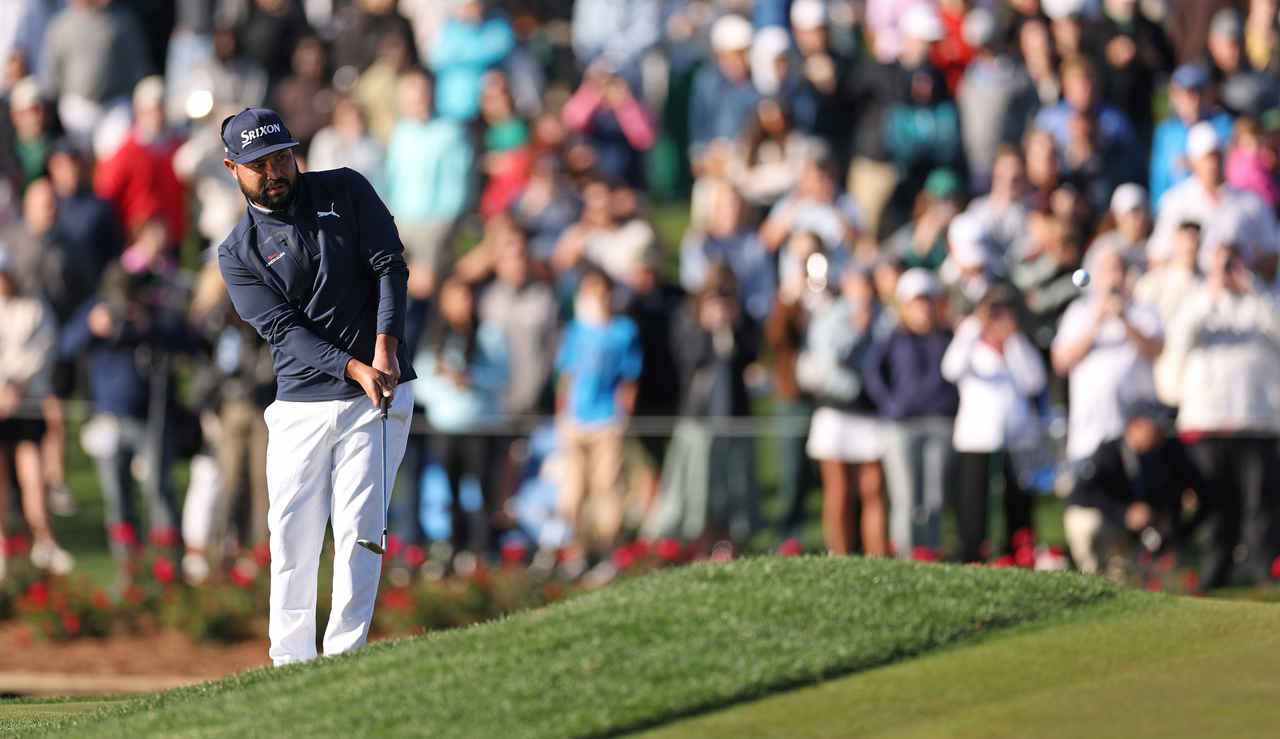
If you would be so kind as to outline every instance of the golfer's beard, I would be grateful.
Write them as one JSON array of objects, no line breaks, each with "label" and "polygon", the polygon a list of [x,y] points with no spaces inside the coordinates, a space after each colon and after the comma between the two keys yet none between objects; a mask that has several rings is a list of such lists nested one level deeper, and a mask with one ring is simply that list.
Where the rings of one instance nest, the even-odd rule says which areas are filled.
[{"label": "golfer's beard", "polygon": [[[274,180],[265,181],[257,192],[250,191],[242,181],[238,182],[242,192],[250,201],[268,210],[279,211],[287,210],[292,204],[296,194],[296,184],[285,176]],[[277,195],[269,195],[266,190],[275,184],[283,184],[288,187],[285,191]]]}]

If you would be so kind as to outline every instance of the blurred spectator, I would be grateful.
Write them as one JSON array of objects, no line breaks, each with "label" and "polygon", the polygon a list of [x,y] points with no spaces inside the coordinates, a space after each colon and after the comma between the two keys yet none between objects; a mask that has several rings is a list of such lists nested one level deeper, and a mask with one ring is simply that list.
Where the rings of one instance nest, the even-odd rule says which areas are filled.
[{"label": "blurred spectator", "polygon": [[1237,190],[1253,192],[1267,206],[1274,211],[1280,204],[1280,187],[1275,178],[1276,153],[1272,148],[1265,146],[1257,123],[1250,118],[1242,117],[1236,121],[1232,145],[1224,167],[1224,179],[1229,186]]},{"label": "blurred spectator", "polygon": [[972,214],[963,213],[951,219],[945,231],[947,254],[945,261],[936,269],[946,295],[949,312],[944,314],[944,321],[954,324],[971,313],[995,283],[1005,281],[1000,274],[1001,266],[995,259],[984,223]]},{"label": "blurred spectator", "polygon": [[[15,475],[19,486],[23,516],[34,537],[30,560],[36,568],[62,576],[74,567],[73,557],[58,545],[50,525],[45,499],[45,479],[40,446],[46,428],[39,412],[43,399],[51,394],[50,375],[57,330],[54,318],[41,299],[21,294],[12,274],[13,263],[8,251],[0,245],[0,358],[0,450],[0,465],[4,465],[4,474],[0,476],[0,510],[9,511],[9,482]],[[4,558],[0,556],[0,574],[4,569]],[[0,539],[7,533],[0,531]]]},{"label": "blurred spectator", "polygon": [[1170,80],[1168,92],[1173,113],[1156,126],[1151,154],[1150,181],[1151,200],[1158,216],[1162,196],[1169,188],[1190,176],[1191,171],[1187,156],[1187,138],[1189,129],[1200,121],[1209,120],[1217,132],[1220,140],[1225,141],[1230,137],[1233,123],[1230,115],[1213,107],[1209,77],[1199,64],[1185,64],[1175,70]]},{"label": "blurred spectator", "polygon": [[1217,99],[1224,103],[1222,94],[1228,79],[1251,70],[1243,48],[1243,19],[1240,12],[1232,8],[1224,8],[1214,13],[1209,23],[1206,44],[1207,53],[1202,62],[1209,72],[1210,79],[1218,93]]},{"label": "blurred spectator", "polygon": [[1144,142],[1148,141],[1153,124],[1151,102],[1157,74],[1167,71],[1172,65],[1173,52],[1161,27],[1144,16],[1140,9],[1138,0],[1104,0],[1100,17],[1092,23],[1086,35],[1086,43],[1094,54],[1101,78],[1101,97],[1123,112]]},{"label": "blurred spectator", "polygon": [[45,104],[41,98],[38,84],[34,77],[24,77],[15,84],[8,97],[9,117],[13,127],[12,143],[13,147],[12,157],[19,170],[15,173],[22,190],[26,188],[32,180],[45,174],[45,164],[51,149],[52,139],[49,130],[49,120]]},{"label": "blurred spectator", "polygon": [[[571,526],[579,558],[589,553],[608,554],[617,543],[624,515],[623,433],[633,410],[643,359],[638,330],[632,319],[610,314],[611,283],[603,272],[592,270],[583,275],[574,300],[574,317],[564,329],[555,361],[559,376],[557,392],[557,426],[563,442],[563,474],[556,514]],[[589,501],[593,520],[584,520],[582,512]]]},{"label": "blurred spectator", "polygon": [[217,247],[232,231],[245,210],[245,199],[235,177],[223,163],[226,155],[221,133],[222,112],[235,109],[218,109],[217,114],[209,116],[192,130],[191,137],[176,150],[173,157],[173,171],[181,182],[194,193],[193,203],[196,207],[194,225],[203,246]]},{"label": "blurred spectator", "polygon": [[952,435],[959,398],[956,388],[941,375],[941,361],[954,335],[939,319],[937,301],[942,289],[933,273],[921,267],[906,271],[897,282],[895,298],[901,323],[884,343],[876,346],[868,357],[864,383],[882,418],[890,423],[885,437],[884,466],[890,505],[889,536],[893,554],[908,557],[914,544],[937,548],[941,542],[941,516],[952,465]]},{"label": "blurred spectator", "polygon": [[[1203,280],[1197,265],[1200,246],[1200,228],[1194,222],[1181,225],[1174,235],[1172,258],[1144,274],[1135,284],[1133,292],[1135,301],[1154,307],[1165,326],[1171,326],[1176,315],[1183,305],[1198,293]],[[1176,407],[1178,403],[1177,377],[1171,374],[1177,369],[1176,360],[1169,351],[1163,351],[1153,364],[1156,395],[1163,404]]]},{"label": "blurred spectator", "polygon": [[534,160],[528,184],[511,209],[512,214],[520,224],[530,232],[530,248],[532,257],[543,265],[551,262],[555,246],[561,235],[578,219],[579,203],[558,157],[553,154],[544,153]]},{"label": "blurred spectator", "polygon": [[975,53],[974,45],[967,39],[963,29],[966,16],[972,5],[969,0],[939,0],[937,6],[939,19],[943,28],[943,36],[934,46],[931,52],[931,61],[939,71],[948,94],[953,97],[968,65],[973,60]]},{"label": "blurred spectator", "polygon": [[401,77],[398,91],[399,103],[403,116],[397,124],[387,148],[385,192],[389,209],[395,217],[410,269],[410,295],[420,300],[434,293],[438,278],[452,261],[449,239],[455,221],[461,214],[469,199],[469,186],[474,155],[465,129],[457,121],[431,116],[432,88],[425,74],[412,70]]},{"label": "blurred spectator", "polygon": [[603,270],[612,281],[623,281],[632,265],[656,245],[656,236],[651,225],[638,212],[637,196],[634,190],[623,182],[615,182],[610,185],[598,180],[588,184],[583,190],[583,209],[579,221],[562,233],[552,256],[551,265],[556,274],[563,274],[578,267],[583,262]]},{"label": "blurred spectator", "polygon": [[796,105],[802,97],[815,101],[814,120],[800,127],[806,134],[822,136],[836,146],[841,161],[847,161],[847,144],[851,131],[852,116],[843,97],[840,87],[852,69],[854,61],[833,45],[828,24],[828,3],[824,0],[795,0],[790,9],[791,28],[799,58],[794,90],[791,94]]},{"label": "blurred spectator", "polygon": [[[1081,249],[1078,237],[1068,223],[1053,214],[1034,212],[1028,216],[1028,237],[1022,244],[1016,259],[1010,260],[1008,270],[1011,281],[1022,292],[1025,315],[1021,328],[1040,349],[1047,351],[1052,344],[1060,319],[1072,301],[1080,295],[1080,289],[1073,283],[1073,274],[1081,263]],[[1090,251],[1091,259],[1108,250],[1096,244]]]},{"label": "blurred spectator", "polygon": [[1084,264],[1086,270],[1093,271],[1096,256],[1108,250],[1118,251],[1125,263],[1126,272],[1135,278],[1147,270],[1147,240],[1150,233],[1151,223],[1148,213],[1149,204],[1146,191],[1139,185],[1127,183],[1116,189],[1111,199],[1110,215],[1115,227],[1096,235]]},{"label": "blurred spectator", "polygon": [[848,270],[843,277],[839,294],[817,309],[808,325],[804,345],[795,370],[797,382],[812,394],[818,407],[814,412],[806,446],[807,456],[820,462],[823,492],[822,522],[825,547],[830,553],[849,554],[861,550],[866,557],[886,555],[887,515],[882,491],[884,474],[881,462],[884,452],[884,427],[863,384],[863,368],[873,345],[886,339],[893,329],[892,317],[877,302],[869,271]]},{"label": "blurred spectator", "polygon": [[1046,385],[1045,369],[1040,354],[1019,329],[1016,292],[997,283],[970,316],[961,321],[941,363],[942,376],[958,386],[959,406],[955,421],[953,444],[956,451],[955,504],[960,541],[958,558],[965,563],[984,561],[989,553],[985,548],[993,455],[1002,455],[1005,486],[1003,497],[1006,535],[1011,541],[1014,532],[1032,525],[1032,500],[1022,488],[1011,448],[1034,432],[1029,425],[1031,407],[1027,397],[1039,394]]},{"label": "blurred spectator", "polygon": [[717,264],[708,271],[706,283],[673,318],[670,342],[680,380],[680,414],[682,421],[674,438],[663,473],[661,498],[647,532],[657,536],[681,536],[689,540],[704,538],[712,541],[727,538],[742,546],[758,524],[758,497],[754,465],[754,438],[716,433],[716,421],[751,415],[744,371],[757,357],[759,332],[753,321],[742,310],[736,279],[726,267]]},{"label": "blurred spectator", "polygon": [[[854,133],[853,158],[848,177],[849,191],[864,215],[867,232],[874,237],[887,231],[881,220],[884,211],[900,182],[899,171],[884,140],[888,120],[887,111],[894,106],[908,104],[916,90],[916,79],[920,82],[919,93],[931,101],[936,91],[940,93],[939,77],[928,61],[932,44],[943,36],[943,28],[932,5],[915,3],[903,11],[900,22],[901,37],[895,57],[879,65],[859,64],[844,82],[849,103],[858,113],[858,122]],[[890,228],[900,224],[889,223]]]},{"label": "blurred spectator", "polygon": [[1058,74],[1059,58],[1054,50],[1046,19],[1038,16],[1033,16],[1021,25],[1016,41],[1018,55],[1026,66],[1040,100],[1041,106],[1051,106],[1058,103],[1062,90]]},{"label": "blurred spectator", "polygon": [[13,54],[19,54],[29,68],[42,60],[42,47],[47,25],[58,9],[57,4],[50,0],[17,0],[0,17],[0,60],[9,60]]},{"label": "blurred spectator", "polygon": [[504,18],[497,16],[486,17],[484,3],[479,0],[460,0],[451,6],[452,14],[441,25],[425,59],[436,79],[436,113],[443,118],[464,122],[474,119],[479,112],[481,78],[486,71],[501,64],[514,47],[515,37],[509,22]]},{"label": "blurred spectator", "polygon": [[[851,197],[840,188],[836,172],[836,163],[830,149],[819,140],[811,139],[805,148],[805,159],[795,189],[774,205],[760,229],[760,240],[768,252],[776,252],[791,235],[800,231],[810,232],[821,238],[834,267],[843,264],[864,226],[863,213]],[[803,272],[803,263],[779,256],[779,279]]]},{"label": "blurred spectator", "polygon": [[313,138],[308,151],[308,166],[311,171],[321,171],[347,167],[360,173],[380,192],[384,191],[384,180],[385,152],[382,146],[369,132],[364,112],[357,103],[348,97],[340,97],[334,105],[331,124],[319,130]]},{"label": "blurred spectator", "polygon": [[973,8],[964,19],[964,31],[967,41],[977,49],[973,61],[967,68],[955,95],[965,160],[969,169],[971,192],[982,193],[991,189],[992,171],[1001,146],[1020,144],[1032,115],[1040,103],[1033,83],[1024,64],[1002,51],[994,14],[985,8]]},{"label": "blurred spectator", "polygon": [[[437,319],[428,326],[429,336],[415,363],[422,375],[415,383],[415,395],[427,409],[427,417],[435,431],[428,439],[428,454],[445,469],[453,499],[451,537],[454,551],[485,552],[492,546],[490,522],[495,506],[493,463],[493,439],[489,435],[472,433],[480,426],[497,418],[501,412],[501,402],[507,387],[510,367],[504,329],[496,323],[480,320],[471,288],[458,278],[447,278],[441,285]],[[485,502],[472,516],[463,504],[463,476],[471,476],[478,483]]]},{"label": "blurred spectator", "polygon": [[642,189],[645,183],[644,152],[653,147],[657,134],[657,115],[642,102],[636,99],[626,78],[610,70],[605,62],[597,61],[586,70],[584,81],[560,112],[568,131],[583,135],[587,144],[595,150],[597,157],[597,169],[603,176],[623,178],[633,187]]},{"label": "blurred spectator", "polygon": [[572,49],[579,64],[583,69],[602,57],[619,69],[637,67],[643,55],[660,40],[661,4],[656,0],[577,0],[573,4],[571,23]]},{"label": "blurred spectator", "polygon": [[530,143],[530,133],[528,123],[516,113],[507,74],[499,70],[492,70],[483,77],[480,106],[482,123],[484,127],[483,144],[484,153],[480,168],[486,176],[479,204],[480,218],[486,220],[506,211],[517,200],[527,184],[535,153]]},{"label": "blurred spectator", "polygon": [[147,44],[137,18],[130,9],[121,2],[110,0],[72,0],[65,8],[54,16],[46,29],[42,56],[38,67],[41,86],[45,95],[57,101],[58,113],[66,132],[87,143],[89,134],[104,115],[112,108],[125,108],[136,84],[151,71],[147,55]]},{"label": "blurred spectator", "polygon": [[1170,255],[1173,233],[1183,223],[1198,223],[1201,227],[1201,268],[1206,271],[1208,258],[1217,246],[1229,243],[1237,247],[1248,265],[1268,281],[1275,277],[1277,262],[1277,227],[1275,214],[1253,193],[1234,189],[1224,182],[1222,144],[1211,122],[1202,122],[1194,125],[1188,135],[1187,154],[1193,176],[1170,188],[1162,198],[1158,216],[1148,247],[1148,258],[1155,263],[1166,261]]},{"label": "blurred spectator", "polygon": [[1073,463],[1081,463],[1089,458],[1101,443],[1122,433],[1124,426],[1123,408],[1139,399],[1155,400],[1152,362],[1163,349],[1164,334],[1158,313],[1153,308],[1131,301],[1122,254],[1114,250],[1104,250],[1097,254],[1089,292],[1072,302],[1064,314],[1052,347],[1052,363],[1056,373],[1069,377],[1067,459]]},{"label": "blurred spectator", "polygon": [[1280,31],[1277,27],[1277,17],[1280,8],[1275,0],[1249,0],[1244,27],[1244,42],[1246,57],[1250,66],[1255,70],[1274,78],[1280,77]]},{"label": "blurred spectator", "polygon": [[266,102],[268,85],[267,73],[259,64],[239,54],[235,30],[231,28],[220,28],[213,32],[213,57],[194,67],[189,73],[187,87],[178,101],[170,100],[170,110],[177,104],[178,108],[191,117],[200,117],[201,111],[191,109],[197,102],[192,96],[202,92],[211,94],[211,110],[224,108],[239,111],[245,108],[260,107]]},{"label": "blurred spectator", "polygon": [[[1215,483],[1214,495],[1203,503],[1208,510],[1203,545],[1201,584],[1205,590],[1227,585],[1235,561],[1246,579],[1256,584],[1271,583],[1271,564],[1276,555],[1277,492],[1280,488],[1280,460],[1277,456],[1278,423],[1275,366],[1280,357],[1280,325],[1272,297],[1261,293],[1239,250],[1226,243],[1211,249],[1204,286],[1176,315],[1169,329],[1169,347],[1179,402],[1178,434],[1193,439],[1187,449],[1203,476]],[[1244,557],[1238,557],[1241,544]]]},{"label": "blurred spectator", "polygon": [[883,113],[883,145],[886,153],[898,168],[898,186],[889,204],[889,210],[883,218],[892,226],[902,222],[909,216],[910,205],[923,189],[928,176],[939,167],[959,168],[962,162],[958,114],[954,103],[949,99],[940,79],[932,70],[915,70],[910,76],[910,95],[906,101],[890,105]]},{"label": "blurred spectator", "polygon": [[962,183],[954,171],[948,168],[941,168],[933,171],[926,180],[924,189],[917,197],[911,220],[886,239],[882,248],[884,253],[902,261],[907,268],[920,267],[935,271],[941,267],[947,256],[947,230],[954,217],[961,212],[963,205]]},{"label": "blurred spectator", "polygon": [[1059,57],[1064,60],[1081,55],[1084,51],[1084,32],[1089,20],[1086,16],[1087,13],[1091,15],[1096,6],[1091,0],[1051,0],[1042,3],[1042,9],[1049,19],[1049,29],[1054,50]]},{"label": "blurred spectator", "polygon": [[689,112],[690,154],[696,176],[708,168],[708,146],[726,144],[736,139],[760,97],[751,80],[747,51],[750,47],[754,31],[749,21],[739,15],[728,15],[717,20],[713,27],[711,37],[714,60],[699,70],[694,79]]},{"label": "blurred spectator", "polygon": [[1212,17],[1223,8],[1232,8],[1242,11],[1247,5],[1247,0],[1182,0],[1171,5],[1168,23],[1169,38],[1174,47],[1176,61],[1178,65],[1199,62],[1205,53],[1207,45],[1207,35],[1205,30],[1209,28]]},{"label": "blurred spectator", "polygon": [[749,205],[768,208],[789,193],[795,186],[802,170],[807,142],[805,135],[794,129],[791,110],[782,98],[764,98],[757,103],[752,114],[743,125],[741,141],[730,164],[729,176],[737,190]]},{"label": "blurred spectator", "polygon": [[865,25],[875,60],[881,64],[892,64],[905,44],[903,27],[903,18],[912,12],[913,8],[931,4],[926,0],[867,0]]},{"label": "blurred spectator", "polygon": [[1187,490],[1193,491],[1202,503],[1212,500],[1213,490],[1190,459],[1186,449],[1174,433],[1169,410],[1149,401],[1134,404],[1126,409],[1124,433],[1101,444],[1090,458],[1069,495],[1064,515],[1064,529],[1073,560],[1082,573],[1107,571],[1108,557],[1115,551],[1128,552],[1140,534],[1144,546],[1149,542],[1157,549],[1185,542],[1191,532],[1182,520],[1183,499]]},{"label": "blurred spectator", "polygon": [[732,271],[739,285],[744,309],[757,322],[764,323],[772,306],[777,282],[777,271],[755,231],[746,227],[742,200],[728,183],[718,182],[712,192],[710,213],[704,234],[691,229],[685,235],[680,247],[680,281],[684,289],[691,293],[698,292],[705,283],[708,272],[714,264],[722,264]]},{"label": "blurred spectator", "polygon": [[[401,75],[408,73],[413,62],[408,39],[396,33],[390,33],[381,40],[377,60],[358,77],[351,92],[366,114],[370,132],[383,144],[387,143],[400,117],[398,88]],[[340,92],[347,80],[341,80],[344,84],[339,86]]]},{"label": "blurred spectator", "polygon": [[272,108],[288,121],[291,135],[301,144],[308,157],[310,144],[316,132],[329,123],[338,96],[329,83],[325,50],[320,40],[313,36],[306,36],[298,42],[292,57],[292,73],[277,84],[272,95]]},{"label": "blurred spectator", "polygon": [[237,48],[267,71],[270,85],[274,85],[290,72],[295,46],[309,31],[301,3],[296,0],[253,0],[241,5],[235,17],[223,19],[232,23],[237,30]]},{"label": "blurred spectator", "polygon": [[1007,263],[1014,254],[1016,248],[1027,234],[1027,221],[1029,212],[1026,203],[1027,180],[1024,161],[1021,152],[1015,144],[1003,144],[997,150],[992,168],[989,193],[973,199],[965,211],[980,218],[989,233],[993,250],[998,259]]},{"label": "blurred spectator", "polygon": [[112,154],[100,161],[94,172],[94,190],[99,197],[111,203],[127,234],[134,235],[142,224],[153,218],[163,219],[169,243],[180,243],[186,232],[186,192],[173,169],[173,158],[182,140],[166,130],[163,100],[164,89],[162,77],[152,76],[140,81],[133,95],[134,122],[122,144]]},{"label": "blurred spectator", "polygon": [[413,29],[409,21],[397,12],[395,0],[357,0],[350,5],[339,10],[339,32],[332,44],[333,68],[351,67],[357,72],[362,73],[375,62],[381,41],[391,33],[408,40],[411,58],[419,58],[413,40]]},{"label": "blurred spectator", "polygon": [[58,202],[54,188],[47,178],[40,178],[32,183],[22,201],[22,222],[10,227],[4,235],[13,259],[8,275],[17,283],[19,294],[41,298],[51,309],[56,324],[60,325],[66,321],[85,296],[93,292],[98,273],[97,262],[98,255],[88,250],[89,244],[67,238],[58,229]]}]

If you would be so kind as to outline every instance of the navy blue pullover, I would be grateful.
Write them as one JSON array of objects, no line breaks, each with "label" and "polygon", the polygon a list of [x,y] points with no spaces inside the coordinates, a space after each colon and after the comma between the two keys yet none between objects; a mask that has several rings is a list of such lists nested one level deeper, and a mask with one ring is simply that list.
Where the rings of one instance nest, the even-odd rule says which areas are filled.
[{"label": "navy blue pullover", "polygon": [[960,399],[956,387],[941,376],[941,360],[954,335],[948,330],[938,330],[921,337],[899,327],[884,343],[872,348],[867,358],[867,369],[864,375],[865,389],[875,402],[882,417],[893,420],[917,417],[944,416],[955,417]]},{"label": "navy blue pullover", "polygon": [[403,383],[415,379],[404,340],[408,271],[394,219],[366,179],[350,169],[301,174],[298,195],[288,212],[267,212],[251,206],[219,250],[220,268],[236,311],[270,344],[278,384],[277,399],[288,401],[319,401],[354,398],[366,394],[357,382],[344,376],[350,358],[372,365],[377,334],[386,334],[399,340],[397,354]]}]

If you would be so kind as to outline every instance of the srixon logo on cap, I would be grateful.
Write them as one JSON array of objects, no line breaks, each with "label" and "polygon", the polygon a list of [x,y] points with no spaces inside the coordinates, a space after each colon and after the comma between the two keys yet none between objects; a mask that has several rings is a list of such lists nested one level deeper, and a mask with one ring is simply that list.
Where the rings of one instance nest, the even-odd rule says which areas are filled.
[{"label": "srixon logo on cap", "polygon": [[280,133],[282,129],[281,124],[268,124],[270,125],[261,126],[255,129],[246,130],[241,133],[242,143],[242,147],[247,147],[254,139],[271,134]]}]

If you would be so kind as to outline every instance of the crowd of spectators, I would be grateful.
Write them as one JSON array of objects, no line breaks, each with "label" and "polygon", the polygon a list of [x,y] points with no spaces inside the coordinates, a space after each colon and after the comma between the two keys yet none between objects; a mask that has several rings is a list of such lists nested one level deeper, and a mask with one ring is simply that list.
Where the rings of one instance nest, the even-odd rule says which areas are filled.
[{"label": "crowd of spectators", "polygon": [[[228,552],[266,539],[264,410],[275,392],[269,350],[231,309],[214,256],[246,205],[223,160],[218,124],[244,107],[272,106],[286,121],[303,170],[349,167],[369,179],[394,213],[410,271],[409,335],[423,420],[399,477],[392,529],[448,567],[520,540],[581,573],[630,536],[679,537],[712,554],[804,535],[807,491],[822,487],[822,537],[829,552],[908,556],[942,548],[944,511],[953,510],[958,541],[946,556],[974,563],[1026,544],[1040,491],[1066,495],[1064,526],[1076,566],[1098,572],[1126,550],[1187,551],[1200,559],[1204,586],[1271,579],[1280,543],[1280,321],[1276,306],[1280,193],[1280,23],[1271,0],[179,0],[12,0],[0,22],[0,170],[0,442],[17,481],[38,567],[70,569],[46,516],[75,506],[64,484],[68,400],[93,404],[79,441],[97,464],[111,550],[123,559],[143,543],[184,548],[184,574],[195,582],[221,570]],[[666,243],[654,219],[687,208],[690,221],[679,243]],[[189,489],[173,489],[176,458],[192,457]],[[761,444],[757,414],[772,415],[779,437]],[[766,467],[778,479],[768,507],[757,474]],[[992,492],[1001,493],[1003,526],[989,525]]]}]

